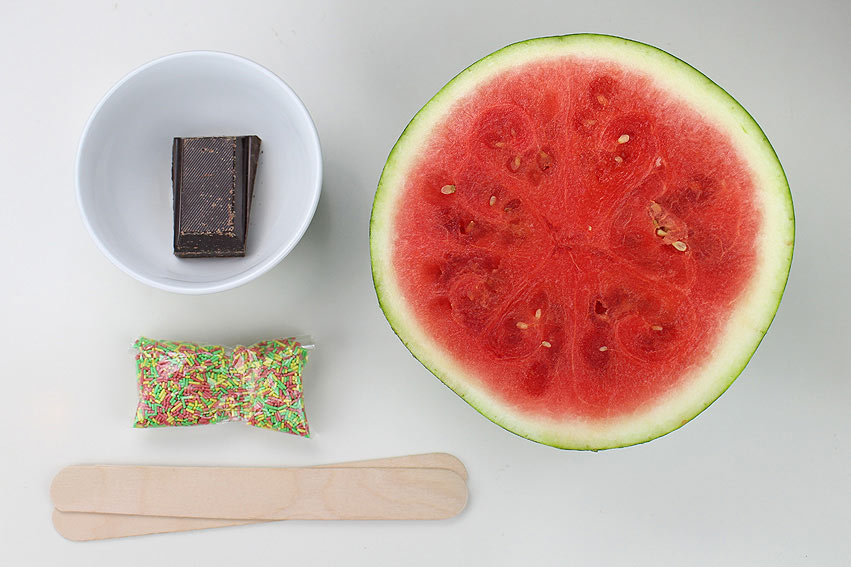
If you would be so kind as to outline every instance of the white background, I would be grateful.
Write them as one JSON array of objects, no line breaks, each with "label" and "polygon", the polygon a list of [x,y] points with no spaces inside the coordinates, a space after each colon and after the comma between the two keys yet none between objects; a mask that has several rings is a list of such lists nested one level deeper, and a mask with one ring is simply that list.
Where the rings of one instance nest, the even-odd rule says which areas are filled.
[{"label": "white background", "polygon": [[[0,158],[2,213],[0,473],[0,550],[5,564],[122,565],[179,564],[374,565],[846,565],[851,553],[851,437],[849,223],[849,153],[849,73],[851,4],[844,2],[471,2],[227,2],[3,2],[0,20]],[[484,419],[418,364],[393,334],[378,307],[370,278],[368,220],[373,194],[385,157],[409,119],[429,97],[462,68],[506,44],[532,37],[582,31],[620,34],[662,47],[701,69],[749,109],[772,141],[787,171],[795,201],[799,233],[791,278],[778,317],[750,365],[726,395],[684,429],[646,445],[596,454],[560,451],[518,438]],[[273,271],[240,289],[209,296],[180,296],[147,288],[117,270],[99,253],[80,221],[73,193],[73,163],[79,135],[92,107],[111,85],[136,66],[167,53],[195,49],[223,50],[246,56],[278,73],[300,94],[316,120],[325,152],[325,185],[315,219],[300,245]],[[452,451],[469,466],[470,506],[457,520],[429,523],[288,523],[85,544],[68,543],[52,530],[48,485],[61,466],[82,462],[225,465],[295,465],[425,452]],[[229,343],[311,332],[320,347],[311,359],[304,389],[314,437],[308,440],[234,424],[175,430],[136,430],[130,426],[136,401],[131,342],[139,335]]]}]

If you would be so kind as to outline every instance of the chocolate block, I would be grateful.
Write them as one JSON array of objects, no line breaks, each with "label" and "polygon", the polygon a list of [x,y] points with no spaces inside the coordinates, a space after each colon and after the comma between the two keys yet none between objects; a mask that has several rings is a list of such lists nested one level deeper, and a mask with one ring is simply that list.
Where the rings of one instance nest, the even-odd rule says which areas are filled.
[{"label": "chocolate block", "polygon": [[181,258],[244,256],[250,208],[261,140],[256,136],[218,137],[175,138],[173,144],[174,254]]}]

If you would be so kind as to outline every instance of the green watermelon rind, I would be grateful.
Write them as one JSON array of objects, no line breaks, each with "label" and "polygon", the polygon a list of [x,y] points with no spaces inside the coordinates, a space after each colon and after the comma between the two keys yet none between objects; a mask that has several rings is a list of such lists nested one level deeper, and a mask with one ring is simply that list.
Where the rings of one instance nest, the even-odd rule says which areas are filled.
[{"label": "green watermelon rind", "polygon": [[[750,361],[777,312],[789,274],[795,238],[795,218],[788,181],[774,149],[754,118],[727,92],[693,67],[657,47],[618,37],[593,34],[578,34],[533,39],[509,45],[475,62],[451,80],[418,111],[397,140],[382,171],[374,201],[370,223],[370,246],[373,280],[379,304],[394,332],[419,362],[478,411],[499,426],[522,437],[559,448],[595,451],[644,443],[674,431],[704,411],[730,387]],[[537,419],[507,406],[470,380],[464,380],[465,371],[421,329],[402,298],[391,265],[394,205],[401,192],[394,189],[418,154],[416,148],[456,100],[512,64],[544,58],[550,54],[588,56],[635,64],[674,96],[682,96],[689,104],[706,112],[708,120],[727,132],[761,182],[764,211],[760,271],[731,318],[713,357],[689,379],[651,408],[610,421],[586,423]]]}]

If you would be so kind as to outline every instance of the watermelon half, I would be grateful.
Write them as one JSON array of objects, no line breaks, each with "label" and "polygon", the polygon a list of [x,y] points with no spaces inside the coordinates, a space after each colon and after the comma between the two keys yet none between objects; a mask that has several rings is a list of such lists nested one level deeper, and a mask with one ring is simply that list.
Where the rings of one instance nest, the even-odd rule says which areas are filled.
[{"label": "watermelon half", "polygon": [[483,415],[519,436],[561,448],[597,450],[646,442],[679,428],[715,401],[742,372],[771,323],[786,284],[794,243],[794,214],[788,183],[775,153],[758,124],[731,96],[694,68],[655,47],[615,37],[585,34],[535,39],[508,46],[476,62],[453,79],[419,111],[398,140],[385,165],[374,200],[370,231],[373,277],[380,305],[395,332],[420,362]]}]

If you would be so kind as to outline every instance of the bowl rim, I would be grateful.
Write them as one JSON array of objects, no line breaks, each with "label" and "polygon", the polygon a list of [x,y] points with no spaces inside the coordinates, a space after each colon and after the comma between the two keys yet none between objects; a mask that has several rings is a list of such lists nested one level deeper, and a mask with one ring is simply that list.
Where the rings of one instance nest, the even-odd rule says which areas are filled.
[{"label": "bowl rim", "polygon": [[[247,58],[230,53],[211,50],[191,50],[166,55],[149,61],[127,73],[102,96],[89,115],[79,139],[75,161],[75,192],[77,204],[85,227],[98,248],[111,263],[136,280],[154,288],[179,294],[196,295],[213,293],[233,289],[249,282],[269,271],[291,252],[301,239],[312,221],[320,198],[323,174],[321,144],[315,123],[306,106],[294,90],[279,76],[267,68]],[[308,152],[314,162],[316,178],[311,190],[312,198],[307,215],[288,243],[254,267],[237,275],[212,282],[184,285],[173,285],[147,277],[139,273],[113,255],[95,231],[84,206],[82,197],[81,166],[82,158],[92,125],[109,99],[131,79],[153,67],[172,60],[199,57],[225,58],[251,68],[275,82],[295,102],[294,109],[303,114],[309,127]]]}]

